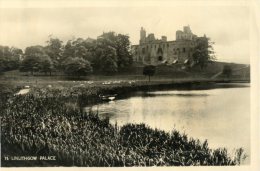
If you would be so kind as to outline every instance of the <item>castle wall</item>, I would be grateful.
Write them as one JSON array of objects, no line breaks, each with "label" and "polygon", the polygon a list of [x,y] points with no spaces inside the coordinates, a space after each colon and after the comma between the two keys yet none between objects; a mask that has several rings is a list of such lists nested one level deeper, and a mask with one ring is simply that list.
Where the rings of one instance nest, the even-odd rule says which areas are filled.
[{"label": "castle wall", "polygon": [[197,36],[192,33],[189,27],[190,26],[184,26],[183,31],[178,30],[177,32],[176,30],[176,41],[167,41],[167,37],[162,35],[162,39],[155,39],[154,34],[149,34],[146,38],[146,34],[145,29],[141,28],[140,44],[138,45],[133,45],[132,47],[132,51],[134,59],[134,61],[141,62],[145,64],[150,64],[157,65],[163,63],[172,64],[177,61],[179,62],[177,63],[183,63],[187,62],[187,58],[191,63],[192,61],[192,55],[194,52],[194,48],[195,50]]},{"label": "castle wall", "polygon": [[185,63],[183,62],[187,59],[193,60],[191,59],[194,49],[195,45],[195,41],[167,41],[169,42],[153,43],[147,43],[139,45],[136,45],[132,47],[133,52],[134,60],[138,62],[142,62],[145,64],[152,64],[156,65],[161,63],[165,61],[170,64],[174,62],[176,60],[181,63]]}]

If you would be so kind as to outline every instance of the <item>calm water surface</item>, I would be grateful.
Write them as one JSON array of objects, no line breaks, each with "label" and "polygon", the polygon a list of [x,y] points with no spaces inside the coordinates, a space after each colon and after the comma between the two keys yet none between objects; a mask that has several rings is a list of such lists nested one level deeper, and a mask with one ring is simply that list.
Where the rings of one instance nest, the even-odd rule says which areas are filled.
[{"label": "calm water surface", "polygon": [[[204,90],[195,90],[181,91],[175,90],[148,92],[137,92],[134,96],[124,99],[96,105],[91,107],[94,111],[98,110],[100,117],[109,117],[112,124],[116,123],[121,126],[127,123],[145,123],[154,128],[162,129],[166,131],[170,131],[174,128],[180,131],[188,134],[188,136],[202,140],[207,139],[211,148],[226,147],[233,153],[235,148],[243,147],[248,155],[250,152],[250,87],[244,87],[242,88],[223,88]],[[247,162],[250,161],[248,157]]]}]

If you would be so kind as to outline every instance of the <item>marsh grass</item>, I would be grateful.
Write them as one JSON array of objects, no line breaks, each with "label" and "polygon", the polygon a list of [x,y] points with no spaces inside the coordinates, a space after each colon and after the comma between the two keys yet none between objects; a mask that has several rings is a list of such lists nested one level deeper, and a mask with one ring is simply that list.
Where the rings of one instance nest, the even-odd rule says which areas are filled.
[{"label": "marsh grass", "polygon": [[[207,142],[192,138],[174,129],[170,132],[166,132],[158,129],[153,129],[144,124],[127,124],[121,127],[115,125],[111,125],[108,118],[100,119],[97,113],[91,111],[85,112],[79,109],[78,102],[80,95],[78,92],[85,90],[80,94],[89,94],[87,97],[93,96],[101,90],[75,89],[75,93],[73,88],[67,91],[61,90],[34,89],[32,93],[22,96],[14,96],[9,93],[1,97],[2,106],[1,107],[1,124],[2,166],[78,166],[101,167],[124,166],[179,166],[202,165],[239,165],[243,159],[244,154],[243,149],[238,149],[237,153],[233,156],[229,155],[227,149],[210,149]],[[2,160],[4,156],[11,156],[13,155],[34,155],[38,156],[43,155],[53,155],[58,159],[54,161],[11,161]]]}]

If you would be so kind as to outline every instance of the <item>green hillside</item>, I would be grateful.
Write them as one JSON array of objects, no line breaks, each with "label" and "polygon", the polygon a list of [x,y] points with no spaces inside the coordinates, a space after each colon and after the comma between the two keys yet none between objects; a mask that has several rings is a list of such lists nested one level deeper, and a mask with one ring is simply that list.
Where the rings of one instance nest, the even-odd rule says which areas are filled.
[{"label": "green hillside", "polygon": [[[250,66],[243,64],[228,63],[220,62],[216,62],[210,63],[207,67],[202,70],[198,67],[194,67],[187,69],[182,69],[182,65],[163,65],[157,66],[155,74],[152,78],[153,81],[158,80],[158,81],[183,80],[187,80],[216,79],[214,80],[220,79],[222,80],[227,78],[222,74],[223,67],[226,65],[230,66],[232,70],[232,75],[229,79],[233,80],[250,81]],[[42,82],[42,81],[51,83],[58,80],[70,80],[71,78],[66,76],[62,73],[55,73],[51,76],[47,76],[42,73],[37,73],[33,76],[28,73],[23,73],[15,70],[11,71],[5,72],[0,75],[0,81],[3,82],[13,81],[17,82]],[[148,80],[143,74],[143,69],[144,65],[139,63],[140,64],[134,64],[133,67],[127,69],[119,73],[111,75],[107,75],[97,74],[93,73],[92,75],[79,78],[82,80],[104,81],[107,80]]]},{"label": "green hillside", "polygon": [[[223,78],[222,71],[223,71],[223,67],[226,65],[230,66],[232,70],[232,74],[231,78],[247,80],[251,79],[250,78],[250,66],[245,64],[228,63],[224,62],[211,62],[213,63],[209,63],[207,67],[202,70],[200,67],[194,67],[187,69],[182,69],[182,65],[160,65],[156,67],[156,71],[155,76],[160,76],[164,77],[165,76],[173,78],[191,78],[189,77],[198,78],[213,78],[211,77],[218,78]],[[142,75],[144,65],[135,62],[134,67],[128,69],[121,74],[134,75]]]}]

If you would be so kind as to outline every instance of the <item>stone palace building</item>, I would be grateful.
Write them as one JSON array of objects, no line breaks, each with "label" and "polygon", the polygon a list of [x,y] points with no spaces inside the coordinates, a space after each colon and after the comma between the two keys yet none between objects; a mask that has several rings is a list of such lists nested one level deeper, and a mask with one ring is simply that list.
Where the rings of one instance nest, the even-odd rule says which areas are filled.
[{"label": "stone palace building", "polygon": [[199,38],[206,38],[206,36],[202,37],[198,37],[194,34],[192,32],[189,26],[184,26],[182,31],[180,30],[176,31],[176,40],[172,41],[167,41],[167,36],[162,36],[161,39],[156,39],[153,33],[149,34],[146,37],[146,32],[142,26],[140,33],[140,38],[139,45],[132,45],[131,49],[133,55],[134,61],[138,62],[142,62],[144,64],[150,64],[154,65],[163,64],[168,64],[168,65],[180,63],[184,64],[188,64],[193,65],[192,55],[195,49],[197,40]]}]

